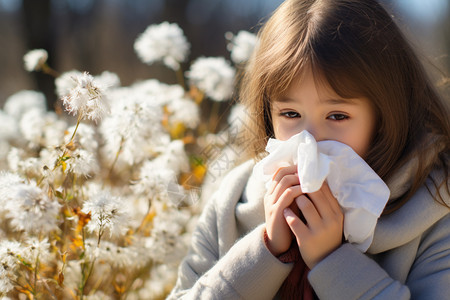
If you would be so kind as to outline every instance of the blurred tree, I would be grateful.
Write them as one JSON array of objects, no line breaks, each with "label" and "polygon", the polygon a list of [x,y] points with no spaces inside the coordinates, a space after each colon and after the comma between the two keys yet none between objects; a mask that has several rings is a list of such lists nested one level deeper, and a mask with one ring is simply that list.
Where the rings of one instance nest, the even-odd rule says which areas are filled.
[{"label": "blurred tree", "polygon": [[[56,37],[54,31],[54,27],[52,23],[51,12],[51,0],[23,0],[22,11],[22,15],[24,27],[24,35],[26,47],[30,50],[40,48],[47,50],[49,57],[49,63],[51,66],[53,54],[55,53],[55,45]],[[54,91],[55,87],[53,78],[40,72],[34,72],[31,74],[36,82],[37,88],[45,94],[47,101],[47,105],[48,109],[53,110],[55,105],[56,97]]]}]

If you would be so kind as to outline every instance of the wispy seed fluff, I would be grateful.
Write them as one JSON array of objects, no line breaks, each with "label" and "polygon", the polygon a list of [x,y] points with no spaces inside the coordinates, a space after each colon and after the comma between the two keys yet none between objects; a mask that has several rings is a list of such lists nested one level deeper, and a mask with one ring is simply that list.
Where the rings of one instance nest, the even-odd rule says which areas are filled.
[{"label": "wispy seed fluff", "polygon": [[173,23],[164,22],[158,25],[151,25],[135,40],[134,48],[138,56],[144,63],[151,64],[158,61],[162,61],[166,66],[174,70],[178,70],[180,67],[180,63],[186,60],[189,51],[190,45],[185,37],[181,28],[177,24]]},{"label": "wispy seed fluff", "polygon": [[80,115],[79,118],[84,119],[89,119],[95,121],[97,121],[110,112],[110,106],[103,87],[95,82],[93,77],[86,72],[81,75],[77,75],[72,79],[76,82],[76,86],[72,89],[68,95],[63,97],[62,99],[65,109],[70,113],[74,115]]}]

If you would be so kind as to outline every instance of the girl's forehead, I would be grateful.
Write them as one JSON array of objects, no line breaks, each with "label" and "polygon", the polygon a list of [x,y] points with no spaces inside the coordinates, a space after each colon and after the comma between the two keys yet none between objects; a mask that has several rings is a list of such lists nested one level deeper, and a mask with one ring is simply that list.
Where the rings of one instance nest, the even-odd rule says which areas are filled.
[{"label": "girl's forehead", "polygon": [[325,77],[322,72],[318,71],[313,72],[312,67],[308,67],[303,69],[295,75],[285,89],[280,89],[273,94],[274,98],[278,98],[297,93],[302,90],[309,89],[309,90],[313,89],[317,91],[318,94],[322,94],[331,96],[335,97],[339,97],[338,93],[333,89],[328,81]]}]

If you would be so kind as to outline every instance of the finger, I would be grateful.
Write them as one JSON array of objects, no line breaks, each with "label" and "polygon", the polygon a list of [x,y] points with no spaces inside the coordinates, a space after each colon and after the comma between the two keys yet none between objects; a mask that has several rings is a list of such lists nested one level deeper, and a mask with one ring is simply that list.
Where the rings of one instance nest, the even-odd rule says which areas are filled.
[{"label": "finger", "polygon": [[297,186],[300,187],[299,182],[298,176],[294,175],[286,175],[278,182],[272,194],[274,200],[274,204],[277,200],[286,189],[293,186]]},{"label": "finger", "polygon": [[291,165],[293,166],[281,167],[277,169],[277,170],[272,177],[272,180],[277,181],[277,179],[279,180],[283,177],[288,174],[293,174],[297,173],[297,166],[295,165]]},{"label": "finger", "polygon": [[[283,212],[284,217],[286,221],[286,222],[293,233],[296,237],[297,241],[301,241],[308,233],[309,235],[309,230],[308,228],[300,219],[290,208],[286,208]],[[300,247],[300,242],[299,245]]]},{"label": "finger", "polygon": [[317,209],[319,215],[323,218],[327,218],[331,217],[340,211],[339,205],[337,201],[332,194],[327,183],[325,182],[320,189],[316,192],[307,194]]},{"label": "finger", "polygon": [[278,199],[274,204],[277,208],[281,215],[283,210],[291,205],[294,201],[294,199],[303,194],[301,190],[300,186],[296,185],[297,186],[292,186],[285,189]]},{"label": "finger", "polygon": [[335,213],[340,214],[338,213],[342,213],[342,210],[340,205],[336,197],[335,198],[333,194],[331,191],[327,182],[325,181],[322,187],[323,191],[326,195],[331,195],[329,196],[333,197],[334,201],[330,201],[330,205],[334,212]]},{"label": "finger", "polygon": [[268,188],[267,191],[268,194],[272,194],[273,193],[275,188],[280,181],[281,181],[283,177],[289,174],[295,174],[297,169],[295,166],[289,166],[287,167],[282,167],[278,168],[276,172],[273,174],[271,183]]},{"label": "finger", "polygon": [[321,218],[316,208],[311,200],[305,195],[301,195],[295,199],[295,201],[300,210],[304,217],[307,223],[305,224],[310,228],[311,228],[319,225],[321,221]]}]

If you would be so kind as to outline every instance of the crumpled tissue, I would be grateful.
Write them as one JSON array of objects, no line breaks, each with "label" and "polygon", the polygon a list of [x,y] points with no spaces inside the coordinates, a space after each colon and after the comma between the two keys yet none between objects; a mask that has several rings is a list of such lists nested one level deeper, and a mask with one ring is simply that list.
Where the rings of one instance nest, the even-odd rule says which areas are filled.
[{"label": "crumpled tissue", "polygon": [[330,140],[317,142],[308,131],[303,131],[284,141],[269,139],[266,150],[269,154],[255,165],[253,172],[262,177],[268,187],[273,175],[279,168],[297,164],[299,179],[303,193],[312,193],[319,190],[326,179],[332,193],[339,203],[344,214],[344,235],[347,241],[355,245],[360,251],[365,252],[371,244],[376,224],[389,198],[390,192],[388,187],[383,181],[359,155],[354,152],[352,148],[342,143]]}]

